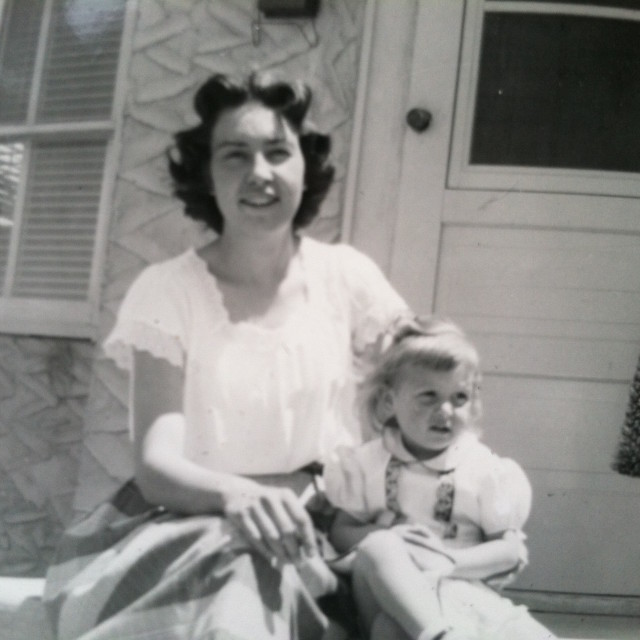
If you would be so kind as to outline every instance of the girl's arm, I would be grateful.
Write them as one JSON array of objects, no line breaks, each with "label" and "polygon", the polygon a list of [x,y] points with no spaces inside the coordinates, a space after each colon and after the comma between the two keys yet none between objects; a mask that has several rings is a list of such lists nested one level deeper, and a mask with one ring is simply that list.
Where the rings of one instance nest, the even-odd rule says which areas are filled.
[{"label": "girl's arm", "polygon": [[183,454],[185,429],[185,420],[182,408],[184,377],[182,369],[148,353],[136,351],[134,356],[132,405],[135,472],[137,482],[145,498],[152,503],[183,513],[223,513],[243,532],[251,544],[270,558],[274,556],[283,562],[298,559],[302,547],[310,555],[316,551],[313,527],[309,517],[292,489],[262,485],[248,478],[207,469],[189,460]]},{"label": "girl's arm", "polygon": [[468,579],[486,579],[490,577],[517,569],[522,560],[522,550],[523,544],[517,532],[509,530],[500,537],[471,547],[458,549],[446,549],[456,563],[451,576]]},{"label": "girl's arm", "polygon": [[337,551],[341,552],[345,552],[352,548],[359,543],[370,533],[385,528],[383,525],[375,523],[363,523],[344,511],[338,510],[330,529],[329,534],[330,541]]}]

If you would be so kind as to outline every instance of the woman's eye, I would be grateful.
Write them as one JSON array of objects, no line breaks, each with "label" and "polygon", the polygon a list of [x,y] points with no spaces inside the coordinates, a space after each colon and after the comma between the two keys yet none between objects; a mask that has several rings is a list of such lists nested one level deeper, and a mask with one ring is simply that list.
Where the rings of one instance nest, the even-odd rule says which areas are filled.
[{"label": "woman's eye", "polygon": [[224,154],[223,159],[223,160],[232,162],[235,161],[239,161],[244,160],[245,156],[244,152],[240,151],[231,151]]},{"label": "woman's eye", "polygon": [[288,149],[284,148],[277,148],[269,151],[267,155],[269,159],[273,162],[281,162],[289,158],[291,154]]}]

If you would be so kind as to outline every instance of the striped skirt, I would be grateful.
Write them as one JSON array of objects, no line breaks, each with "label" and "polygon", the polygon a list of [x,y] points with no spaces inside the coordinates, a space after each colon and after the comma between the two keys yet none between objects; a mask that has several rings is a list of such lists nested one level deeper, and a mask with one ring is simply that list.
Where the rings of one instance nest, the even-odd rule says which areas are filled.
[{"label": "striped skirt", "polygon": [[146,502],[134,482],[128,482],[115,496],[65,533],[56,558],[47,575],[45,602],[58,640],[198,639],[204,640],[319,640],[329,623],[293,565],[275,570],[262,556],[253,552],[225,519],[217,516],[179,516]]}]

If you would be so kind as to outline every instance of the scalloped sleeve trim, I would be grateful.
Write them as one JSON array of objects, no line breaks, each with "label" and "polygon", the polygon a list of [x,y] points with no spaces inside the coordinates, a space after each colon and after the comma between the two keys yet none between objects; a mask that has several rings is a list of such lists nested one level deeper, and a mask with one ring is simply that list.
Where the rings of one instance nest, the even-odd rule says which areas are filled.
[{"label": "scalloped sleeve trim", "polygon": [[114,360],[117,366],[128,371],[132,369],[134,351],[145,351],[157,358],[163,359],[175,366],[184,367],[185,355],[180,341],[177,336],[172,336],[156,328],[141,322],[128,322],[117,327],[110,335],[105,342],[103,348],[105,355]]}]

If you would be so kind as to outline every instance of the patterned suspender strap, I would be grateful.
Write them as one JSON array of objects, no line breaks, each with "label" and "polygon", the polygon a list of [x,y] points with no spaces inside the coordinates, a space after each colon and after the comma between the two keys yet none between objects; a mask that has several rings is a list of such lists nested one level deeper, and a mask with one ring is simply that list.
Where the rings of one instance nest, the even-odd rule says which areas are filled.
[{"label": "patterned suspender strap", "polygon": [[387,509],[393,512],[396,516],[398,518],[403,516],[398,500],[398,482],[403,463],[394,456],[391,456],[385,471],[385,489],[386,505]]},{"label": "patterned suspender strap", "polygon": [[[436,492],[436,502],[433,515],[435,520],[442,523],[444,530],[443,537],[448,540],[457,537],[457,523],[451,522],[455,495],[454,469],[441,472],[430,471],[438,474],[439,482]],[[404,463],[392,455],[385,470],[385,490],[386,508],[396,514],[397,519],[404,516],[398,500],[398,481]]]},{"label": "patterned suspender strap", "polygon": [[451,539],[457,537],[457,523],[451,522],[455,493],[455,487],[453,469],[439,474],[439,483],[436,492],[436,504],[434,508],[434,518],[445,525],[444,536],[445,539]]}]

